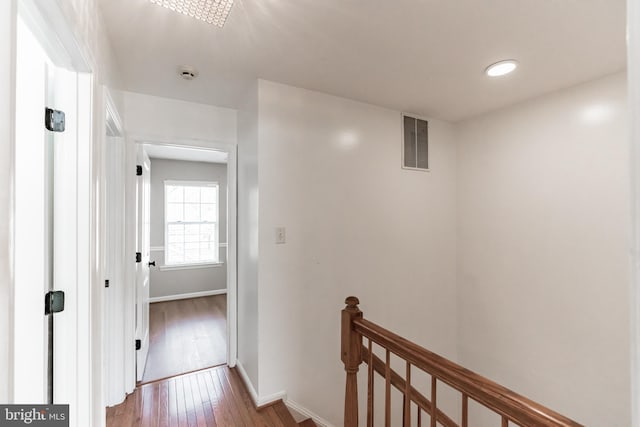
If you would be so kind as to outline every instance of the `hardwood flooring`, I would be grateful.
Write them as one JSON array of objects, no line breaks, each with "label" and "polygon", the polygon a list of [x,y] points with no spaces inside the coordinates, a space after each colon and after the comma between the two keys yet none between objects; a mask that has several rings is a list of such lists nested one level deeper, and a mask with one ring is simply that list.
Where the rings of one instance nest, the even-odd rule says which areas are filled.
[{"label": "hardwood flooring", "polygon": [[150,305],[150,338],[149,351],[142,383],[144,383],[226,363],[227,342],[226,305],[226,295],[212,296],[155,303]]},{"label": "hardwood flooring", "polygon": [[140,386],[120,405],[107,409],[107,427],[135,427],[139,426],[160,427],[186,426],[191,427],[277,427],[316,426],[311,420],[305,420],[299,424],[295,421],[282,401],[258,410],[254,406],[236,369],[224,365]]}]

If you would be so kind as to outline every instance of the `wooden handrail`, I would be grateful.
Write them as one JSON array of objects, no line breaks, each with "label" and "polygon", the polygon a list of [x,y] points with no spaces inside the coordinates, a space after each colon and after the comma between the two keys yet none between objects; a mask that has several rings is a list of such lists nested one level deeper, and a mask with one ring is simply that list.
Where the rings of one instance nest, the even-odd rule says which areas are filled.
[{"label": "wooden handrail", "polygon": [[[358,418],[357,409],[357,381],[356,376],[359,364],[363,361],[363,336],[414,366],[462,393],[463,399],[470,398],[502,416],[504,425],[505,420],[527,427],[541,426],[580,427],[580,424],[461,366],[363,318],[363,313],[358,309],[359,299],[350,296],[346,301],[347,306],[342,312],[342,357],[347,373],[347,392],[345,396],[345,427],[356,427]],[[380,361],[380,369],[385,372],[384,362]],[[466,418],[466,406],[463,406],[463,413]]]}]

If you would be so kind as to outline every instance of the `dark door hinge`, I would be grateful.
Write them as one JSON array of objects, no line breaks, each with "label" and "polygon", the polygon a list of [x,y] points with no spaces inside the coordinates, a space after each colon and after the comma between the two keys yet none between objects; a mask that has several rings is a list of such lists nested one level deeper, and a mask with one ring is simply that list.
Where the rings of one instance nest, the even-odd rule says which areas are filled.
[{"label": "dark door hinge", "polygon": [[65,113],[62,111],[56,110],[49,108],[45,108],[45,126],[47,130],[54,132],[65,132]]},{"label": "dark door hinge", "polygon": [[105,282],[105,288],[109,288],[110,285],[109,280],[110,279],[106,279]]},{"label": "dark door hinge", "polygon": [[136,168],[136,176],[142,176],[143,172],[143,168],[142,165],[137,165]]},{"label": "dark door hinge", "polygon": [[64,303],[65,297],[63,291],[50,291],[45,294],[45,315],[61,312],[64,310]]},{"label": "dark door hinge", "polygon": [[135,342],[135,348],[136,350],[140,350],[141,348],[141,341],[140,339],[136,339]]},{"label": "dark door hinge", "polygon": [[142,262],[142,254],[140,252],[136,252],[136,263],[138,263]]}]

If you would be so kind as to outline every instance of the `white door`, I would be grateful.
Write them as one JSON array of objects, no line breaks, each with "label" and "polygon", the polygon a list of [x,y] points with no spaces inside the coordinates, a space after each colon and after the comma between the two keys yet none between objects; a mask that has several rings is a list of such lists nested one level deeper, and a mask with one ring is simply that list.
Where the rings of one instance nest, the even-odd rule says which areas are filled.
[{"label": "white door", "polygon": [[136,256],[140,254],[136,261],[136,333],[137,357],[136,373],[137,381],[142,379],[146,363],[149,346],[149,272],[150,250],[150,160],[143,146],[138,146],[137,151],[137,164],[142,170],[142,176],[137,176],[136,191],[137,206],[136,219]]},{"label": "white door", "polygon": [[[17,333],[15,339],[14,393],[16,402],[33,403],[69,403],[74,401],[76,388],[68,386],[75,382],[77,350],[75,346],[77,294],[77,273],[75,253],[77,238],[76,196],[77,168],[76,161],[78,118],[78,74],[54,65],[24,20],[19,18],[16,75],[15,221],[15,326]],[[65,311],[48,316],[44,314],[44,294],[53,289],[65,292]],[[54,132],[45,129],[44,112],[46,107],[65,112],[65,132]]]}]

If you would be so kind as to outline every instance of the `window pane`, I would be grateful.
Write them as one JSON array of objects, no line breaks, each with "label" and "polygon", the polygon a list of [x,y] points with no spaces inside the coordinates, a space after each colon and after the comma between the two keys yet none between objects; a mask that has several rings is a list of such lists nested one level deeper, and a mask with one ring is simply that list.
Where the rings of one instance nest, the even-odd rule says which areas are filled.
[{"label": "window pane", "polygon": [[200,240],[200,225],[195,224],[197,225],[186,225],[185,228],[185,242],[199,242]]},{"label": "window pane", "polygon": [[185,243],[185,252],[184,259],[186,263],[195,263],[200,262],[200,254],[199,243]]},{"label": "window pane", "polygon": [[200,203],[200,187],[184,187],[184,199],[185,203]]},{"label": "window pane", "polygon": [[166,190],[167,198],[167,202],[172,203],[182,203],[183,201],[183,187],[179,186],[167,185],[167,192]]},{"label": "window pane", "polygon": [[200,222],[200,205],[195,203],[185,203],[184,208],[184,221],[189,222]]},{"label": "window pane", "polygon": [[211,222],[215,222],[217,219],[217,215],[216,206],[218,205],[212,204],[201,204],[201,220],[204,221]]},{"label": "window pane", "polygon": [[215,248],[213,244],[214,243],[201,243],[200,246],[200,252],[201,260],[204,262],[210,262],[217,261],[215,258]]},{"label": "window pane", "polygon": [[216,203],[217,201],[217,187],[201,187],[201,203]]},{"label": "window pane", "polygon": [[173,244],[169,244],[167,247],[167,263],[169,264],[184,263],[184,244],[178,243]]},{"label": "window pane", "polygon": [[183,215],[183,203],[167,203],[167,210],[166,217],[168,222],[176,222],[184,220]]},{"label": "window pane", "polygon": [[215,225],[211,224],[203,224],[200,228],[200,241],[203,242],[214,242],[215,240]]},{"label": "window pane", "polygon": [[167,232],[167,240],[169,244],[174,243],[180,243],[184,242],[184,225],[176,224],[169,224]]},{"label": "window pane", "polygon": [[218,250],[217,244],[218,234],[217,226],[219,205],[218,200],[218,187],[211,185],[196,186],[175,184],[166,186],[166,199],[165,203],[166,209],[167,230],[166,245],[166,264],[190,264],[206,262],[216,262]]}]

